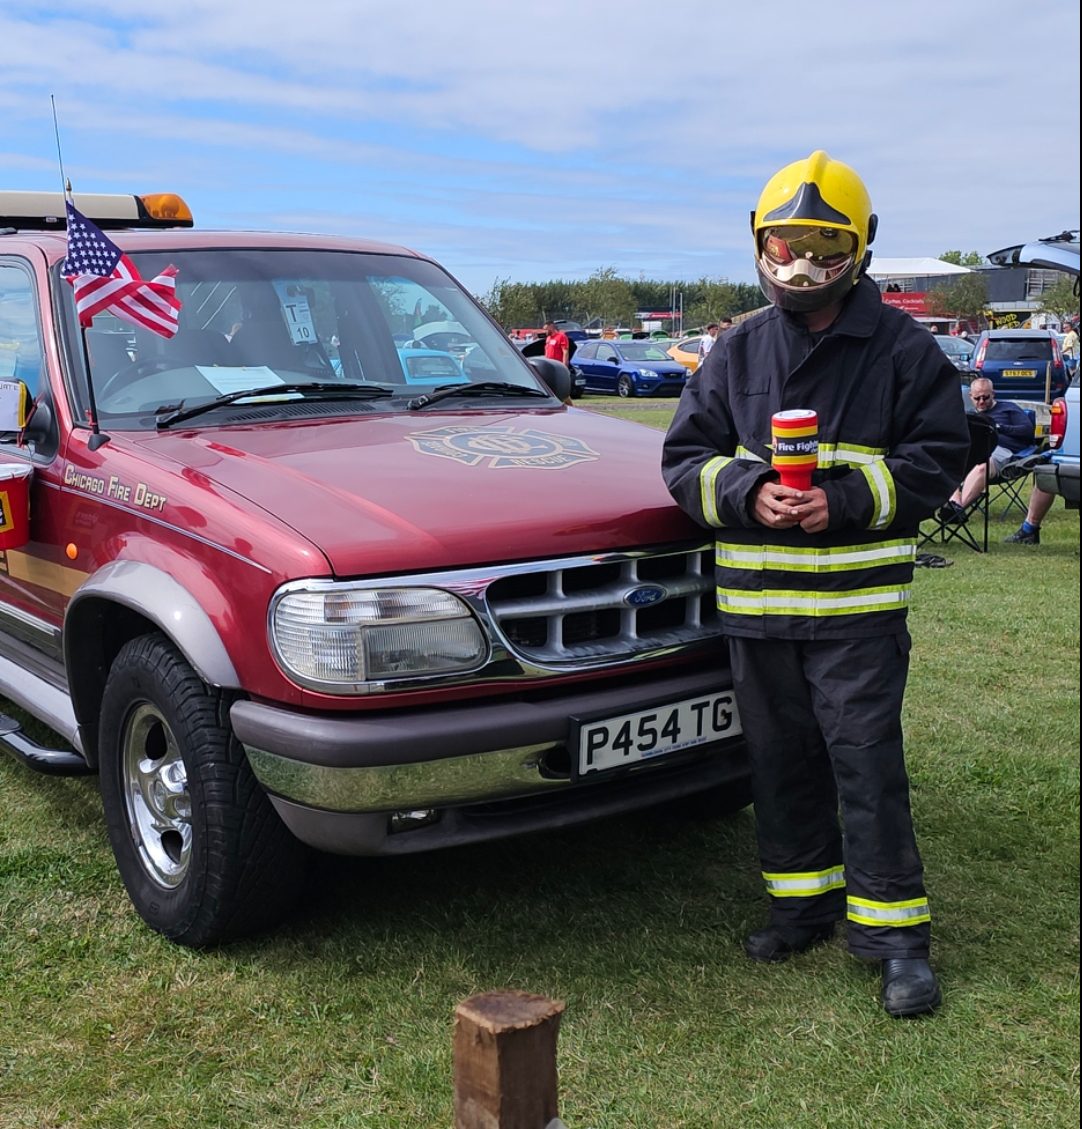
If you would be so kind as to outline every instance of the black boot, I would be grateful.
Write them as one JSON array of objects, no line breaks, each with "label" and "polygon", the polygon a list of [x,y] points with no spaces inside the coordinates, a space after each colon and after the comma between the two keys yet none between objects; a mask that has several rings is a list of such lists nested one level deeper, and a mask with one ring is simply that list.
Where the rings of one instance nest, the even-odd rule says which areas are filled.
[{"label": "black boot", "polygon": [[934,973],[926,959],[887,959],[882,962],[882,985],[881,1000],[884,1008],[891,1015],[897,1017],[921,1015],[931,1012],[941,1003],[941,993]]},{"label": "black boot", "polygon": [[830,939],[834,930],[834,923],[806,927],[771,925],[748,936],[744,943],[745,952],[751,959],[762,962],[781,962],[796,954],[803,952]]}]

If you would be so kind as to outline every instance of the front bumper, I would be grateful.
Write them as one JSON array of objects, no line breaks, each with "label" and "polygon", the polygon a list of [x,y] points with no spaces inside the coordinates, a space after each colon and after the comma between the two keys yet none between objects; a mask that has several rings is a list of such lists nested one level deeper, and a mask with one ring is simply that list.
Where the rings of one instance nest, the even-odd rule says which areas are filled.
[{"label": "front bumper", "polygon": [[1052,462],[1038,465],[1034,470],[1034,482],[1037,487],[1049,493],[1062,496],[1067,506],[1071,508],[1078,508],[1080,499],[1079,490],[1079,460],[1072,461]]},{"label": "front bumper", "polygon": [[[298,838],[320,849],[346,854],[408,853],[581,822],[662,802],[728,783],[742,784],[748,775],[742,738],[734,738],[573,783],[568,744],[572,717],[626,713],[638,709],[645,698],[675,700],[730,688],[728,674],[721,669],[630,679],[623,684],[581,687],[569,694],[526,700],[484,700],[430,710],[388,711],[346,716],[301,714],[246,700],[233,704],[230,720],[256,774],[284,821]],[[403,813],[431,812],[428,822],[403,820]],[[394,833],[397,826],[413,826],[412,830]]]},{"label": "front bumper", "polygon": [[680,396],[686,384],[686,379],[667,379],[659,383],[642,385],[639,386],[642,395],[661,398],[661,397]]}]

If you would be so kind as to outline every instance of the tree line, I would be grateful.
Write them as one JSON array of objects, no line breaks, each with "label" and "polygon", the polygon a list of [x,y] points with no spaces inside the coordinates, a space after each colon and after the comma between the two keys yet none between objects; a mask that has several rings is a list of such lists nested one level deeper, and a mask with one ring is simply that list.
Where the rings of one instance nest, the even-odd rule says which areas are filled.
[{"label": "tree line", "polygon": [[[622,278],[613,267],[599,269],[585,280],[526,283],[498,280],[481,300],[490,313],[506,329],[541,326],[546,320],[572,320],[585,325],[598,321],[606,325],[633,327],[638,311],[660,311],[675,308],[683,312],[682,326],[699,327],[760,308],[766,303],[758,285],[704,277],[694,281],[672,281]],[[980,270],[934,284],[926,293],[925,304],[928,315],[982,324],[989,319],[986,281]],[[1078,301],[1071,279],[1065,278],[1040,296],[1043,308],[1060,316],[1078,312]],[[977,267],[985,262],[977,252],[946,251],[939,259],[959,265]]]},{"label": "tree line", "polygon": [[603,268],[581,281],[558,280],[540,283],[517,283],[508,279],[498,280],[481,300],[492,316],[505,328],[541,326],[546,320],[572,320],[585,325],[598,320],[603,324],[631,327],[635,324],[637,311],[670,311],[675,297],[677,311],[682,309],[684,326],[701,326],[762,307],[766,302],[758,285],[732,282],[704,277],[698,280],[673,282],[641,278],[629,279],[621,277],[614,268]]}]

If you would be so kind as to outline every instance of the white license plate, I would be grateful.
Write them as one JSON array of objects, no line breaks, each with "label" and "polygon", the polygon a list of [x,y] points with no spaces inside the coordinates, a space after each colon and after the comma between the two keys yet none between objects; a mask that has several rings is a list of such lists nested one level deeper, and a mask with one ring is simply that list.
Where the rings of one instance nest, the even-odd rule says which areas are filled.
[{"label": "white license plate", "polygon": [[578,777],[638,763],[734,736],[743,732],[732,690],[701,695],[676,702],[668,702],[635,712],[601,719],[573,719],[572,749]]}]

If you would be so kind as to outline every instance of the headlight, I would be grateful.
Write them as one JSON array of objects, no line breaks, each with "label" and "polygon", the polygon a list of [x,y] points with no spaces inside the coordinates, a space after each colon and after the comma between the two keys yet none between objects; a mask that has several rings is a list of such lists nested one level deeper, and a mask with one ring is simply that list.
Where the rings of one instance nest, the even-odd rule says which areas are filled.
[{"label": "headlight", "polygon": [[652,370],[640,369],[637,374],[641,377],[649,379],[657,379],[659,375],[656,371]]},{"label": "headlight", "polygon": [[473,670],[485,662],[489,650],[482,629],[461,599],[443,590],[423,588],[352,588],[340,585],[291,589],[281,592],[272,603],[270,622],[271,643],[279,663],[300,684],[329,692],[363,692],[366,683],[402,678],[438,675]]}]

